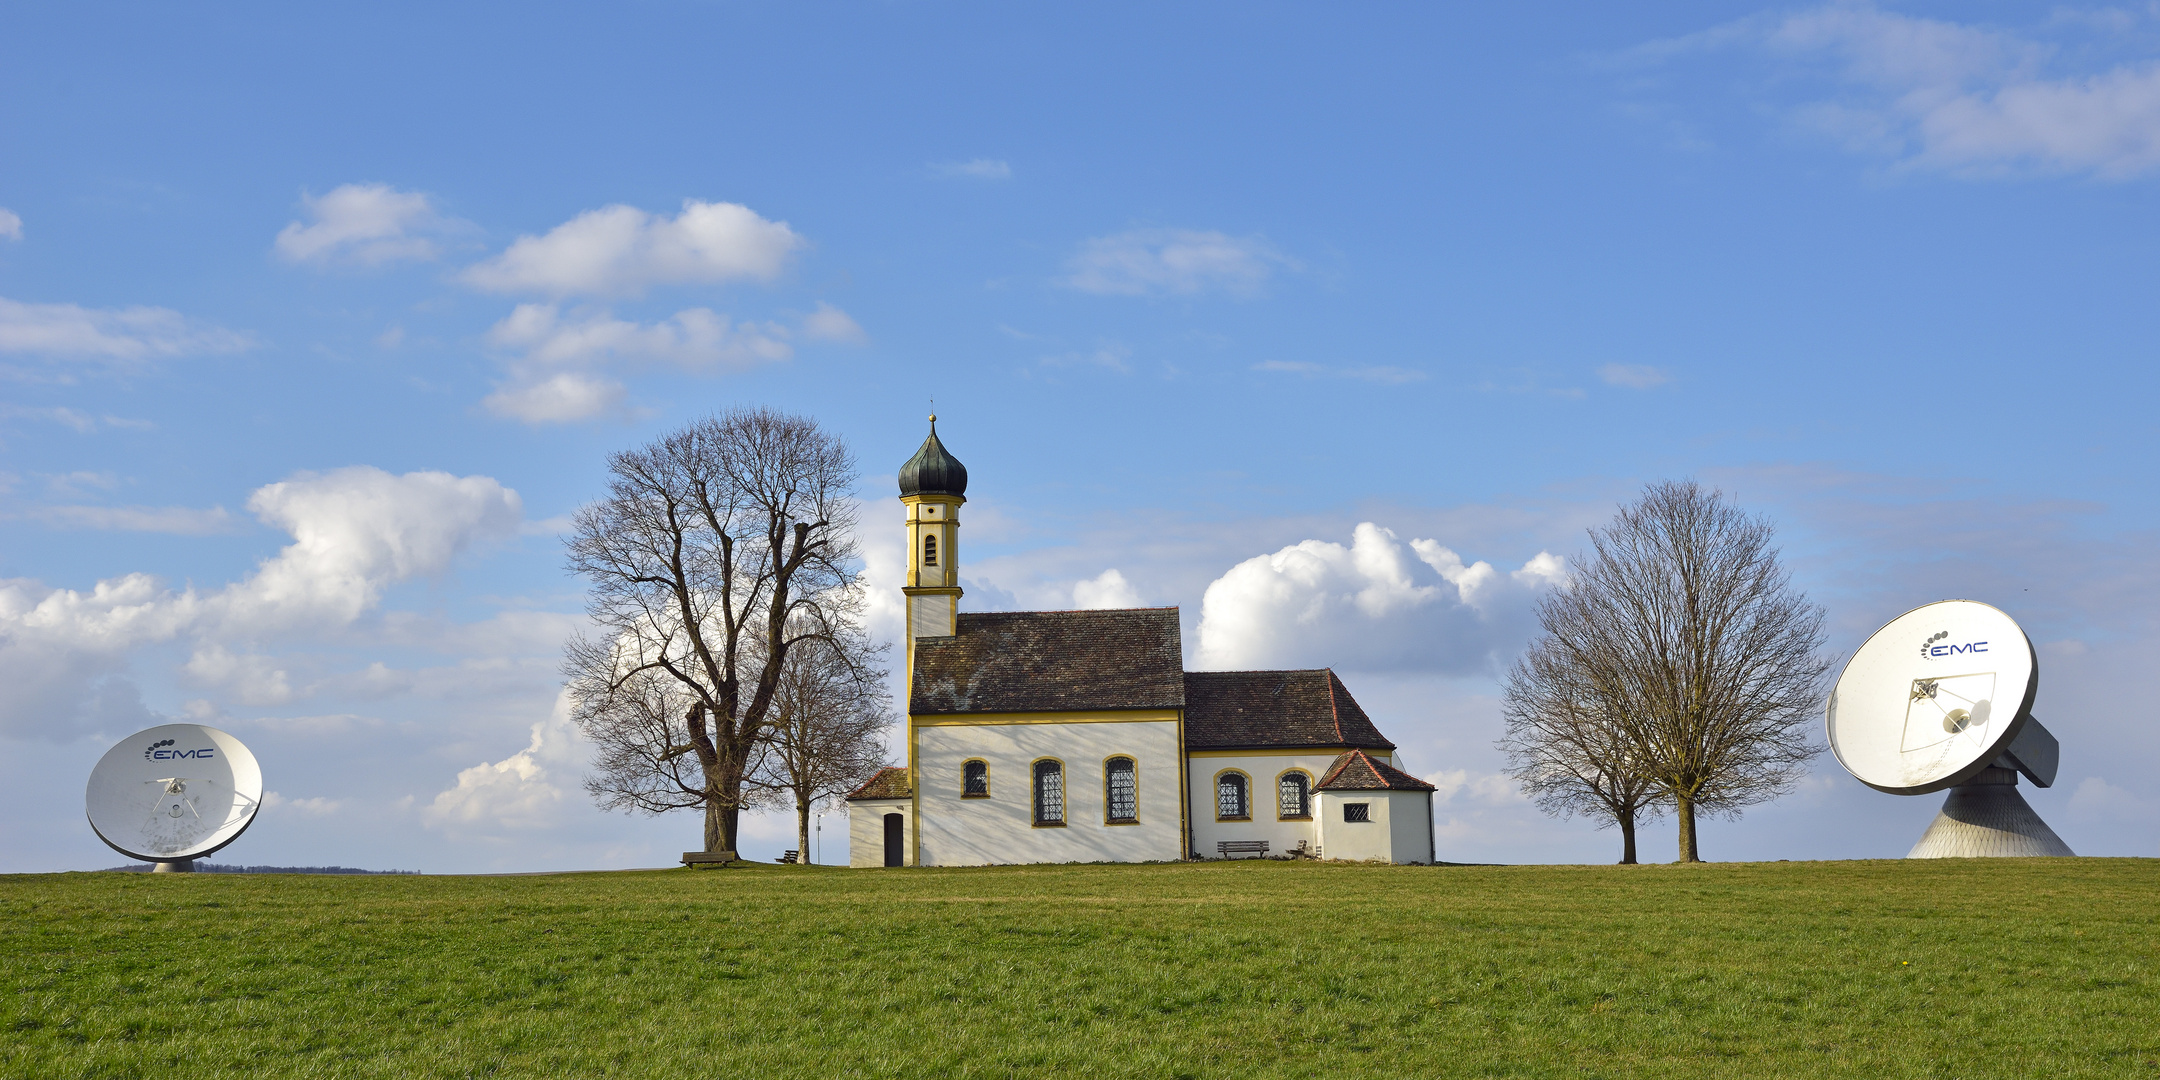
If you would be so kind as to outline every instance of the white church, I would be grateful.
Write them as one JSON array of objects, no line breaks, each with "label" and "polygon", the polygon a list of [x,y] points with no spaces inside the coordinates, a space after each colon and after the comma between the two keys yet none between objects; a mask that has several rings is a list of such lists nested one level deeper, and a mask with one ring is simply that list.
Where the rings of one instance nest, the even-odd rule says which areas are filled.
[{"label": "white church", "polygon": [[1393,746],[1330,670],[1186,672],[1177,608],[961,614],[958,531],[968,475],[937,438],[933,416],[931,434],[898,474],[910,554],[906,578],[907,765],[886,769],[849,796],[851,863],[858,868],[1293,856],[1418,864],[1435,862],[1431,785],[1395,767]]}]

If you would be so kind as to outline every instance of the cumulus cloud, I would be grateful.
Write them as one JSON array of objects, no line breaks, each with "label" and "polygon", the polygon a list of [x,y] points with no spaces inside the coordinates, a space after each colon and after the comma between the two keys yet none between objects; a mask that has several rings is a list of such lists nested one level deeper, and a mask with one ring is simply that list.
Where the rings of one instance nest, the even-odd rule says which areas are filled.
[{"label": "cumulus cloud", "polygon": [[22,220],[17,214],[6,208],[0,206],[0,236],[10,240],[21,240],[23,236]]},{"label": "cumulus cloud", "polygon": [[1648,389],[1671,381],[1671,375],[1663,369],[1648,365],[1606,364],[1598,369],[1599,376],[1606,384],[1636,389]]},{"label": "cumulus cloud", "polygon": [[1013,172],[1007,161],[984,158],[977,158],[968,161],[939,163],[931,166],[932,172],[938,176],[988,180],[1006,180],[1012,178]]},{"label": "cumulus cloud", "polygon": [[574,802],[562,783],[571,782],[584,765],[581,740],[568,718],[570,706],[566,695],[560,696],[550,717],[533,725],[526,748],[499,761],[481,763],[458,772],[454,786],[440,792],[421,813],[427,826],[461,834],[528,833],[557,826],[560,811]]},{"label": "cumulus cloud", "polygon": [[[784,361],[792,357],[791,330],[777,323],[737,322],[708,308],[689,308],[657,323],[646,324],[619,319],[605,311],[576,311],[566,314],[553,304],[523,303],[488,332],[488,343],[510,354],[510,380],[482,403],[492,412],[531,423],[578,421],[621,411],[626,390],[618,381],[595,374],[594,368],[663,365],[702,374],[739,370],[764,363]],[[831,316],[854,325],[838,308],[822,308],[812,319],[829,311],[826,328],[831,330]]]},{"label": "cumulus cloud", "polygon": [[770,221],[739,204],[687,199],[679,215],[669,218],[621,204],[585,212],[541,236],[522,236],[499,255],[466,270],[464,281],[486,291],[554,296],[634,296],[655,285],[685,284],[774,279],[784,270],[791,255],[806,242],[784,222]]},{"label": "cumulus cloud", "polygon": [[867,340],[867,335],[856,321],[843,310],[821,301],[815,310],[802,320],[802,329],[804,337],[811,340],[828,341],[850,344],[858,344]]},{"label": "cumulus cloud", "polygon": [[627,389],[620,382],[602,377],[573,373],[559,373],[533,381],[512,383],[501,387],[483,399],[482,406],[491,413],[532,424],[574,422],[623,413]]},{"label": "cumulus cloud", "polygon": [[289,680],[275,663],[245,652],[246,643],[348,627],[378,603],[384,589],[398,581],[443,573],[458,554],[476,544],[514,534],[522,512],[518,495],[488,477],[419,472],[397,476],[368,466],[305,474],[257,490],[247,505],[264,522],[288,530],[294,540],[244,579],[217,591],[175,590],[149,574],[134,573],[100,581],[87,591],[51,587],[30,579],[0,580],[0,675],[11,691],[0,698],[0,732],[58,738],[104,715],[146,716],[125,673],[136,649],[191,638],[196,648],[182,674],[197,683],[220,686],[251,702],[280,702],[292,694]]},{"label": "cumulus cloud", "polygon": [[1655,43],[1643,53],[1658,60],[1698,50],[1748,45],[1803,62],[1826,61],[1840,91],[1794,108],[1793,119],[1837,138],[1856,151],[1892,157],[1907,166],[1970,175],[1993,175],[2020,170],[2088,174],[2107,179],[2128,179],[2160,168],[2160,65],[2144,60],[2097,70],[2051,70],[2050,62],[2085,54],[2042,41],[1984,27],[1886,12],[1864,3],[1830,5],[1775,19],[1752,19],[1675,41]]},{"label": "cumulus cloud", "polygon": [[622,320],[604,312],[574,313],[566,318],[554,304],[522,304],[487,333],[490,344],[516,352],[524,363],[553,368],[581,366],[614,361],[667,363],[690,371],[743,367],[790,358],[789,330],[775,323],[734,322],[708,308],[689,308],[657,323],[645,324]]},{"label": "cumulus cloud", "polygon": [[1357,525],[1350,545],[1312,539],[1237,564],[1205,588],[1199,632],[1198,667],[1210,669],[1330,666],[1361,671],[1416,670],[1446,673],[1484,673],[1529,637],[1531,605],[1539,591],[1565,580],[1565,561],[1543,551],[1512,572],[1502,572],[1483,561],[1467,564],[1455,552],[1431,539],[1400,540],[1393,532],[1370,522]]},{"label": "cumulus cloud", "polygon": [[1117,569],[1111,568],[1104,571],[1094,579],[1077,582],[1073,587],[1073,606],[1078,609],[1120,609],[1141,607],[1142,603],[1140,596]]},{"label": "cumulus cloud", "polygon": [[345,184],[320,197],[302,196],[311,223],[291,222],[277,234],[273,250],[287,262],[321,265],[344,264],[375,266],[398,261],[427,261],[441,254],[435,236],[458,224],[440,216],[425,193],[398,191],[385,184]]},{"label": "cumulus cloud", "polygon": [[170,309],[143,306],[115,309],[87,308],[71,304],[24,303],[0,297],[0,353],[16,353],[48,358],[123,363],[242,351],[255,345],[251,336],[188,318]]},{"label": "cumulus cloud", "polygon": [[1063,284],[1080,291],[1105,295],[1190,295],[1218,291],[1237,296],[1257,295],[1278,269],[1294,269],[1299,265],[1259,237],[1233,237],[1220,232],[1179,229],[1141,229],[1087,240],[1070,260]]}]

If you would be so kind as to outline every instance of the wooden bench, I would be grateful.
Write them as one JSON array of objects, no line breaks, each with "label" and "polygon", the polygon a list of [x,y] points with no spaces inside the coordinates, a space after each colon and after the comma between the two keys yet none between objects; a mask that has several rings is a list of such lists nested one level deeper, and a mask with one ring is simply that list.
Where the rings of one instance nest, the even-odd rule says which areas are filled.
[{"label": "wooden bench", "polygon": [[1217,845],[1219,855],[1225,858],[1231,858],[1238,854],[1250,854],[1256,857],[1265,857],[1269,850],[1269,842],[1264,840],[1254,840],[1252,841],[1219,841]]},{"label": "wooden bench", "polygon": [[721,851],[719,852],[684,852],[681,861],[683,865],[693,868],[709,866],[724,866],[739,859],[735,851]]},{"label": "wooden bench", "polygon": [[783,864],[795,864],[801,861],[798,857],[799,852],[795,850],[787,850],[780,856],[776,857],[776,862]]}]

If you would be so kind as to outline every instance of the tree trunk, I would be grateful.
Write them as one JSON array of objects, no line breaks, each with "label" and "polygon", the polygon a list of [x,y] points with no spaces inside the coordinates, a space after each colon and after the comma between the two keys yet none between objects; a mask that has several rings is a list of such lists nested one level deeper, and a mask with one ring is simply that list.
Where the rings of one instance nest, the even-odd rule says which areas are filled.
[{"label": "tree trunk", "polygon": [[1676,861],[1682,863],[1700,862],[1697,838],[1695,804],[1691,797],[1677,796],[1675,802],[1679,827],[1678,832],[1679,857]]},{"label": "tree trunk", "polygon": [[1638,861],[1637,856],[1637,843],[1635,814],[1632,809],[1616,815],[1623,837],[1623,855],[1620,865],[1636,865]]},{"label": "tree trunk", "polygon": [[811,849],[810,818],[810,803],[797,801],[798,825],[798,863],[806,864],[810,863]]},{"label": "tree trunk", "polygon": [[708,853],[726,850],[720,843],[722,832],[717,798],[708,790],[705,804],[703,850]]}]

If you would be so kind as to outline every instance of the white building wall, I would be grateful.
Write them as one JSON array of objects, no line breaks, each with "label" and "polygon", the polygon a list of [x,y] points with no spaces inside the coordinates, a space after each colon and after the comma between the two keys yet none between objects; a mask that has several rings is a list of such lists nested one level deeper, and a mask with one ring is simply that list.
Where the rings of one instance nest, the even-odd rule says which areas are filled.
[{"label": "white building wall", "polygon": [[[1189,809],[1193,826],[1195,853],[1204,858],[1216,858],[1218,841],[1268,840],[1272,856],[1294,850],[1301,840],[1309,847],[1323,846],[1314,820],[1286,820],[1280,817],[1277,782],[1283,772],[1302,768],[1314,788],[1341,751],[1333,750],[1289,750],[1285,751],[1198,751],[1188,755]],[[1248,778],[1252,813],[1248,821],[1224,821],[1217,817],[1216,779],[1225,769],[1243,772]],[[1387,761],[1387,756],[1376,751],[1370,755],[1377,760]],[[1333,853],[1322,849],[1321,857],[1334,857]]]},{"label": "white building wall", "polygon": [[[1049,722],[1029,714],[977,714],[962,719],[916,718],[910,727],[919,811],[920,864],[948,866],[1023,863],[1166,861],[1182,857],[1181,740],[1176,712],[1059,714]],[[1065,766],[1067,809],[1064,827],[1033,825],[1032,764],[1042,758],[1058,758]],[[1128,756],[1136,762],[1137,824],[1107,824],[1104,765],[1113,756]],[[972,758],[988,764],[989,798],[962,797],[963,765]]]},{"label": "white building wall", "polygon": [[[1322,794],[1319,827],[1325,858],[1349,861],[1383,861],[1395,863],[1425,863],[1431,854],[1431,811],[1428,791],[1330,791]],[[1346,822],[1344,808],[1347,803],[1367,803],[1369,820],[1364,822]]]},{"label": "white building wall", "polygon": [[911,801],[906,799],[849,800],[847,807],[849,826],[850,866],[857,868],[875,868],[884,866],[884,819],[886,814],[897,813],[903,816],[902,836],[905,853],[902,865],[914,865],[913,855],[914,831],[911,818],[913,813]]}]

